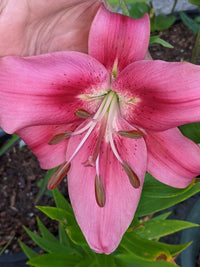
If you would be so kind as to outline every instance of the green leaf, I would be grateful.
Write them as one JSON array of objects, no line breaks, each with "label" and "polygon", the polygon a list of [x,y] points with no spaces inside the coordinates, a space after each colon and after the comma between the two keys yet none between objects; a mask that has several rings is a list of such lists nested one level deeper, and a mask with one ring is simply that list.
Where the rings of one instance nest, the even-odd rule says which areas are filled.
[{"label": "green leaf", "polygon": [[186,26],[195,34],[197,34],[199,30],[199,28],[200,26],[192,19],[186,14],[183,12],[179,12],[180,17],[182,21],[185,25]]},{"label": "green leaf", "polygon": [[40,188],[39,192],[38,193],[36,198],[35,203],[37,203],[45,192],[46,191],[48,182],[51,177],[57,168],[57,167],[50,170],[47,171],[45,177],[42,182]]},{"label": "green leaf", "polygon": [[72,242],[76,244],[77,245],[88,246],[88,245],[83,234],[78,225],[79,224],[77,224],[72,226],[66,227],[66,231]]},{"label": "green leaf", "polygon": [[[124,1],[128,4],[138,2],[142,3],[140,2],[150,2],[153,0],[126,0]],[[113,6],[114,5],[119,5],[119,0],[108,0],[109,4]]]},{"label": "green leaf", "polygon": [[66,225],[71,225],[75,224],[75,220],[73,214],[69,212],[66,210],[60,208],[52,207],[40,206],[36,206],[36,208],[37,208],[45,214],[50,218],[54,220],[57,220],[62,223]]},{"label": "green leaf", "polygon": [[18,141],[20,137],[14,134],[13,134],[11,138],[11,139],[8,140],[2,148],[1,146],[0,152],[0,156],[1,156],[10,148]]},{"label": "green leaf", "polygon": [[192,227],[198,226],[199,225],[195,224],[189,222],[176,220],[158,220],[154,221],[150,220],[145,222],[144,222],[141,227],[137,227],[134,231],[136,234],[143,238],[150,239],[155,239],[174,233],[178,231]]},{"label": "green leaf", "polygon": [[59,223],[59,240],[62,245],[66,246],[70,246],[70,243],[69,238],[63,225]]},{"label": "green leaf", "polygon": [[44,254],[34,258],[28,261],[27,264],[31,265],[35,267],[56,267],[54,266],[63,267],[74,267],[77,263],[81,261],[82,259],[79,255],[75,254],[71,255],[64,253],[53,253],[49,254]]},{"label": "green leaf", "polygon": [[174,48],[172,45],[160,38],[158,37],[160,36],[152,36],[151,35],[149,44],[153,44],[154,43],[162,45],[164,47],[170,48]]},{"label": "green leaf", "polygon": [[19,244],[21,248],[28,258],[28,259],[32,259],[33,258],[38,257],[38,254],[34,251],[31,249],[20,240],[18,240]]},{"label": "green leaf", "polygon": [[129,231],[130,229],[132,232],[132,228],[133,228],[141,224],[141,222],[135,215],[129,227]]},{"label": "green leaf", "polygon": [[[87,267],[91,266],[96,267],[116,267],[121,266],[128,267],[130,266],[124,265],[116,265],[116,260],[113,255],[97,254],[93,253],[93,257],[87,258],[83,260],[74,267]],[[117,262],[119,262],[118,260]]]},{"label": "green leaf", "polygon": [[49,232],[49,231],[40,220],[37,216],[37,220],[38,226],[43,238],[50,241],[54,242],[59,243],[59,242],[54,235]]},{"label": "green leaf", "polygon": [[124,235],[121,242],[120,246],[122,246],[125,250],[131,254],[137,255],[139,257],[146,260],[153,261],[160,259],[161,255],[163,255],[163,257],[166,261],[170,261],[172,258],[169,251],[166,247],[165,244],[160,242],[148,240],[140,237],[133,232],[129,232]]},{"label": "green leaf", "polygon": [[200,0],[189,0],[190,3],[196,5],[200,6]]},{"label": "green leaf", "polygon": [[[134,230],[135,229],[139,227],[143,227],[144,229],[144,226],[142,222],[144,221],[140,220],[135,216],[130,225],[127,231],[129,232]],[[172,212],[169,212],[162,214],[152,218],[148,220],[147,221],[147,222],[151,221],[152,222],[160,220],[165,220],[171,213]]]},{"label": "green leaf", "polygon": [[173,264],[169,262],[163,261],[148,261],[140,258],[136,255],[131,254],[127,255],[123,255],[125,254],[121,255],[116,256],[124,262],[127,262],[128,266],[139,267],[174,267],[178,265],[174,264]]},{"label": "green leaf", "polygon": [[199,144],[200,142],[200,122],[196,122],[198,123],[192,123],[184,125],[183,125],[179,127],[183,135],[190,139],[196,143]]},{"label": "green leaf", "polygon": [[97,260],[96,264],[97,264],[96,266],[100,267],[104,266],[105,267],[113,267],[117,266],[115,264],[114,257],[111,255],[100,254],[96,254],[95,256],[96,262]]},{"label": "green leaf", "polygon": [[167,248],[172,256],[174,256],[178,254],[188,247],[189,246],[190,246],[192,242],[190,242],[186,244],[173,245],[169,244],[164,244],[165,248]]},{"label": "green leaf", "polygon": [[64,228],[65,228],[68,235],[73,242],[78,245],[87,245],[87,243],[84,236],[83,235],[81,230],[76,221],[72,210],[70,212],[65,209],[65,210],[60,208],[52,207],[47,207],[37,206],[37,208],[47,215],[49,217],[54,220],[58,220],[59,222],[63,224]]},{"label": "green leaf", "polygon": [[198,16],[194,18],[194,20],[196,23],[200,23],[200,16]]},{"label": "green leaf", "polygon": [[[140,237],[133,232],[129,232],[124,235],[120,244],[120,246],[124,248],[127,252],[135,258],[138,258],[143,261],[160,261],[165,260],[163,261],[173,262],[173,260],[172,256],[175,256],[190,245],[190,243],[186,244],[176,245],[171,245],[155,241],[148,240]],[[132,263],[135,263],[135,260],[133,260]],[[147,266],[154,266],[152,265],[146,265]],[[122,259],[122,256],[118,258]],[[141,266],[145,266],[145,265],[141,265]],[[163,265],[159,265],[157,266],[161,266]],[[127,253],[122,253],[125,254]]]},{"label": "green leaf", "polygon": [[53,191],[53,195],[55,203],[56,203],[56,207],[59,208],[63,209],[73,214],[73,211],[71,206],[64,196],[61,193],[56,187]]},{"label": "green leaf", "polygon": [[171,212],[167,212],[165,213],[164,213],[160,215],[154,217],[149,221],[153,221],[164,220],[171,214]]},{"label": "green leaf", "polygon": [[174,264],[173,264],[169,262],[163,261],[148,261],[140,258],[135,255],[119,255],[119,258],[124,261],[128,263],[129,265],[127,266],[140,267],[173,267],[178,265]]},{"label": "green leaf", "polygon": [[193,185],[190,189],[176,196],[169,198],[157,198],[155,194],[155,198],[145,196],[145,194],[142,194],[136,213],[136,216],[140,217],[155,213],[156,212],[162,210],[163,210],[187,199],[197,193],[200,192],[200,183],[196,183],[198,184]]},{"label": "green leaf", "polygon": [[163,14],[160,14],[156,16],[152,19],[151,20],[151,29],[152,33],[154,31],[160,31],[165,30],[172,26],[174,23],[176,19],[175,16],[167,16]]},{"label": "green leaf", "polygon": [[116,256],[115,257],[115,263],[117,267],[130,267],[130,265],[122,259],[121,259]]},{"label": "green leaf", "polygon": [[65,246],[64,246],[58,242],[53,242],[41,237],[38,235],[32,232],[24,226],[23,227],[26,232],[37,245],[41,248],[50,253],[56,252],[71,253],[75,251],[71,249]]},{"label": "green leaf", "polygon": [[183,193],[188,191],[192,186],[192,184],[191,184],[187,187],[183,189],[174,188],[166,185],[153,178],[148,172],[145,177],[144,185],[143,187],[142,196],[156,198],[169,198],[177,196],[183,194]]},{"label": "green leaf", "polygon": [[130,5],[129,14],[130,12],[130,17],[135,18],[141,18],[145,13],[149,13],[150,12],[150,8],[148,4],[146,3],[131,3]]},{"label": "green leaf", "polygon": [[97,267],[96,262],[94,258],[91,258],[87,259],[80,260],[82,261],[78,263],[74,266],[77,267],[96,267],[96,265]]}]

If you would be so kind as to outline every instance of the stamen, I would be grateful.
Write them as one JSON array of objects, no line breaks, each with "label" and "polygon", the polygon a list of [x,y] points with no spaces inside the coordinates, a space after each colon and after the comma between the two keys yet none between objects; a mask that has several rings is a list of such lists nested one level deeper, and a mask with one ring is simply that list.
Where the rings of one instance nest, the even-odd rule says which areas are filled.
[{"label": "stamen", "polygon": [[86,119],[90,117],[91,115],[89,112],[83,109],[77,109],[74,113],[74,115],[80,118]]},{"label": "stamen", "polygon": [[112,132],[110,130],[109,133],[109,139],[111,148],[115,156],[118,160],[121,164],[123,162],[115,146],[114,141],[112,136]]},{"label": "stamen", "polygon": [[97,156],[95,167],[96,165],[96,173],[98,177],[99,175],[99,154],[98,157]]},{"label": "stamen", "polygon": [[126,173],[129,178],[131,185],[135,188],[139,188],[140,186],[140,181],[138,177],[132,169],[128,164],[127,162],[123,161],[122,163],[122,167],[123,167]]},{"label": "stamen", "polygon": [[105,113],[108,109],[110,105],[112,102],[112,100],[115,95],[115,93],[111,91],[112,92],[108,93],[108,95],[106,99],[106,101],[102,109],[100,114],[99,115],[98,120],[101,120],[105,114]]},{"label": "stamen", "polygon": [[[81,148],[93,130],[98,122],[98,121],[102,119],[105,114],[105,113],[109,106],[113,96],[113,92],[110,92],[104,99],[101,104],[98,110],[94,116],[92,121],[89,122],[88,125],[84,126],[89,130],[87,132],[80,143],[79,144],[74,152],[71,156],[69,160],[67,161],[71,161]],[[71,135],[77,135],[79,132],[79,130],[77,131],[76,131]],[[81,129],[80,129],[81,132],[83,130]],[[89,128],[88,126],[89,124]]]},{"label": "stamen", "polygon": [[97,139],[93,153],[93,155],[88,157],[87,161],[83,163],[86,167],[88,166],[95,167],[95,163],[99,154],[101,143],[102,139],[105,134],[106,127],[107,121],[107,112],[104,116],[104,118],[102,120],[99,131],[99,136],[98,134]]},{"label": "stamen", "polygon": [[143,134],[139,131],[135,130],[130,130],[132,131],[118,131],[117,134],[121,135],[121,136],[129,138],[136,139],[142,138]]},{"label": "stamen", "polygon": [[71,137],[72,132],[71,131],[67,131],[67,132],[60,133],[54,136],[49,140],[48,144],[50,145],[54,145],[59,143],[59,142]]},{"label": "stamen", "polygon": [[114,116],[115,118],[115,113],[117,110],[117,99],[118,98],[114,97],[111,103],[109,112],[108,117],[108,129],[107,129],[109,137],[110,145],[113,152],[115,156],[121,164],[123,162],[115,146],[113,138],[113,131],[112,127]]},{"label": "stamen", "polygon": [[97,204],[101,207],[104,207],[105,205],[106,198],[105,197],[105,193],[103,185],[103,181],[102,180],[101,175],[96,175],[95,178],[95,195]]},{"label": "stamen", "polygon": [[93,128],[95,127],[97,123],[101,118],[101,116],[99,120],[99,116],[104,112],[105,106],[107,106],[106,103],[109,98],[108,95],[103,99],[103,100],[98,110],[91,121],[87,122],[89,123],[84,126],[84,127],[79,129],[72,133],[72,136],[77,135],[78,135],[89,129],[89,132],[91,127]]},{"label": "stamen", "polygon": [[60,166],[51,177],[48,183],[47,187],[50,191],[51,190],[57,187],[61,182],[65,176],[66,176],[70,169],[71,165],[71,163],[70,162],[66,162],[61,165]]}]

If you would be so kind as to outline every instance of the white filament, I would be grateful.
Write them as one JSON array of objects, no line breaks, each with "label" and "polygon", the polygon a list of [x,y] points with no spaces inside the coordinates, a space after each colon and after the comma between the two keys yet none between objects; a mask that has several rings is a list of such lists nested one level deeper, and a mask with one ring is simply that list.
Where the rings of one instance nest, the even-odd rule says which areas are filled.
[{"label": "white filament", "polygon": [[123,161],[119,155],[119,154],[115,146],[113,138],[113,125],[112,127],[114,120],[114,118],[116,114],[117,111],[118,113],[118,108],[117,97],[114,97],[113,101],[111,103],[108,116],[108,131],[109,139],[111,147],[112,150],[115,156],[121,164]]},{"label": "white filament", "polygon": [[99,178],[99,154],[96,160],[96,173]]},{"label": "white filament", "polygon": [[111,91],[111,92],[108,93],[102,102],[98,110],[94,116],[92,121],[89,122],[86,126],[79,130],[74,132],[72,135],[72,136],[75,135],[82,133],[87,130],[88,130],[87,132],[79,144],[74,152],[69,159],[68,162],[70,162],[78,152],[81,148],[93,130],[98,122],[99,121],[102,119],[105,113],[108,109],[111,103],[115,93]]}]

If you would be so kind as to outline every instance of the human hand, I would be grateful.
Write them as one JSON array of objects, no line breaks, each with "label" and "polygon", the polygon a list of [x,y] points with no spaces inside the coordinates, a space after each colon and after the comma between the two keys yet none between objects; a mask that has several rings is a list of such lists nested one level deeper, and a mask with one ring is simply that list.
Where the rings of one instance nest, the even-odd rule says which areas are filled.
[{"label": "human hand", "polygon": [[99,7],[104,0],[34,0],[0,0],[0,34],[1,38],[0,47],[0,56],[13,55],[28,56],[63,50],[74,50],[83,52],[87,52],[87,48],[88,34],[91,23]]}]

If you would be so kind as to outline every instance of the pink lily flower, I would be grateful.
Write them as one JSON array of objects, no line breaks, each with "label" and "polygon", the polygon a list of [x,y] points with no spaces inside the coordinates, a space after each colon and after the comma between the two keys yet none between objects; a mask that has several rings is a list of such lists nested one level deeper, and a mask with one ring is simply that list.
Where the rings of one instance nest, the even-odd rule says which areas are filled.
[{"label": "pink lily flower", "polygon": [[90,247],[97,252],[108,254],[115,250],[132,219],[138,204],[146,171],[162,182],[178,188],[186,187],[200,172],[200,150],[198,146],[188,139],[184,137],[176,127],[186,123],[199,121],[200,115],[200,67],[187,63],[169,63],[161,61],[143,60],[147,50],[149,39],[149,20],[147,15],[135,20],[119,14],[111,13],[101,6],[92,24],[89,37],[89,55],[77,52],[60,52],[26,58],[14,57],[5,57],[0,60],[0,123],[4,130],[10,133],[14,132],[21,136],[38,158],[42,168],[48,169],[61,164],[47,186],[51,189],[57,186],[68,173],[69,194],[76,218]]}]

